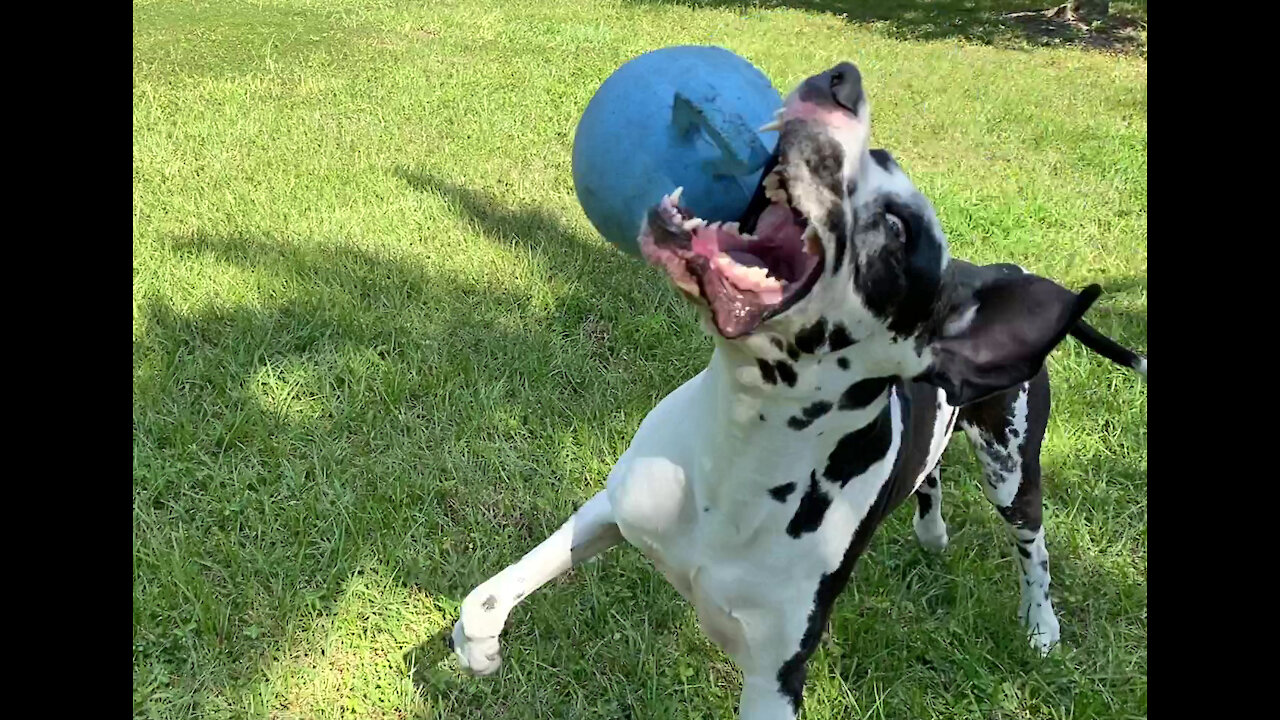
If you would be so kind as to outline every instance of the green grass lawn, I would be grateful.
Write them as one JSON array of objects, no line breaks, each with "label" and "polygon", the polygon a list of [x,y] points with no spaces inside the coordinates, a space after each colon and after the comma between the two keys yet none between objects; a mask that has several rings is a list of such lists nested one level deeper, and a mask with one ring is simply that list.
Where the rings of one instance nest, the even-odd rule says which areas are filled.
[{"label": "green grass lawn", "polygon": [[[874,108],[874,144],[888,147],[937,207],[957,257],[1014,262],[1076,288],[1098,281],[1106,292],[1089,319],[1122,342],[1146,350],[1146,59],[1044,46],[973,23],[962,2],[804,2],[767,4],[544,0],[424,2],[329,0],[183,2],[134,0],[133,273],[134,716],[144,718],[729,718],[740,681],[731,663],[702,637],[691,610],[634,549],[620,547],[544,588],[511,614],[501,675],[481,681],[459,675],[440,640],[467,591],[545,537],[596,490],[647,410],[704,364],[711,346],[661,276],[603,244],[576,205],[569,166],[573,127],[595,88],[620,64],[643,51],[675,43],[719,43],[757,63],[781,89],[844,58],[859,63]],[[831,636],[811,662],[805,718],[1146,718],[1146,386],[1069,340],[1050,357],[1056,404],[1044,450],[1046,523],[1065,646],[1041,662],[1016,626],[1017,570],[1000,520],[980,494],[977,464],[960,438],[949,449],[943,475],[952,545],[942,557],[918,549],[905,507],[884,525],[837,605]],[[974,2],[976,10],[1028,9],[1037,3]],[[900,16],[869,23],[868,4]]]}]

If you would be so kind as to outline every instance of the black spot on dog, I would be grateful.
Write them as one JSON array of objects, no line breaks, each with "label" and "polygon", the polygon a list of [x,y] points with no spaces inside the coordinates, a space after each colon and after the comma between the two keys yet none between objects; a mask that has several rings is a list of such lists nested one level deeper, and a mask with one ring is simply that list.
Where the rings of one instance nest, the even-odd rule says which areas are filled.
[{"label": "black spot on dog", "polygon": [[525,597],[526,593],[522,591],[516,594],[513,598],[513,602],[518,602]]},{"label": "black spot on dog", "polygon": [[830,402],[819,400],[802,409],[802,416],[793,416],[788,419],[787,424],[791,429],[799,431],[806,428],[819,418],[826,414],[833,407]]},{"label": "black spot on dog", "polygon": [[795,342],[795,346],[804,353],[813,354],[822,346],[826,339],[827,327],[827,322],[825,317],[820,317],[816,322],[796,335]]},{"label": "black spot on dog", "polygon": [[1039,564],[1042,570],[1047,572],[1048,570],[1048,561],[1046,560],[1042,560]]},{"label": "black spot on dog", "polygon": [[931,474],[925,478],[925,484],[931,488],[937,488],[939,484],[938,478],[935,475]]},{"label": "black spot on dog", "polygon": [[859,525],[843,556],[839,565],[833,572],[823,575],[819,582],[807,621],[807,625],[798,650],[781,665],[777,676],[780,692],[788,698],[797,713],[800,708],[805,678],[807,661],[816,649],[822,635],[822,630],[827,625],[834,602],[847,584],[857,559],[867,547],[874,532],[893,504],[894,482],[886,482],[881,488],[874,503]]},{"label": "black spot on dog", "polygon": [[482,602],[482,608],[486,611],[492,611],[496,606],[497,599],[495,595],[490,595]]},{"label": "black spot on dog", "polygon": [[766,418],[764,414],[762,413],[758,415],[759,419],[761,422],[765,422]]},{"label": "black spot on dog", "polygon": [[[997,448],[999,452],[1004,453],[1004,448],[1019,444],[1013,442],[1015,407],[1018,398],[1025,384],[992,396],[985,400],[960,408],[959,421],[962,427],[977,428],[988,441],[983,443],[984,448],[988,446]],[[1035,398],[1028,397],[1028,413],[1035,413],[1041,410],[1037,401],[1041,398],[1037,394]],[[1047,407],[1044,411],[1047,417]]]},{"label": "black spot on dog", "polygon": [[849,360],[845,357],[841,357],[837,359],[837,364],[841,370],[848,370],[850,366]]},{"label": "black spot on dog", "polygon": [[793,361],[798,361],[801,355],[801,351],[794,345],[789,345],[786,350],[788,357]]},{"label": "black spot on dog", "polygon": [[790,387],[794,387],[797,380],[796,372],[790,364],[784,361],[778,361],[774,363],[774,368],[779,379]]},{"label": "black spot on dog", "polygon": [[780,338],[776,337],[771,337],[770,340],[774,347],[780,352],[785,351],[785,344]]},{"label": "black spot on dog", "polygon": [[794,538],[798,538],[806,533],[816,531],[821,525],[824,516],[832,501],[826,492],[822,489],[816,476],[816,471],[811,471],[810,483],[786,529],[787,534]]},{"label": "black spot on dog", "polygon": [[[906,291],[905,262],[901,247],[887,240],[879,249],[869,253],[859,261],[854,284],[868,310],[878,318],[888,320],[892,318],[893,311]],[[872,229],[882,226],[888,222],[883,215],[879,215],[871,224]]]},{"label": "black spot on dog", "polygon": [[781,503],[785,503],[786,499],[796,488],[795,482],[788,482],[769,489],[768,492],[772,498]]},{"label": "black spot on dog", "polygon": [[905,285],[893,311],[893,317],[888,329],[896,334],[904,337],[912,334],[931,317],[934,304],[941,284],[944,241],[934,232],[933,227],[923,216],[912,208],[895,204],[888,209],[903,221],[907,235],[902,278]]},{"label": "black spot on dog", "polygon": [[772,365],[766,361],[761,359],[757,359],[757,364],[762,376],[763,381],[768,384],[777,384],[777,375]]},{"label": "black spot on dog", "polygon": [[708,506],[704,506],[702,510],[705,514],[706,513],[710,511],[710,507]]},{"label": "black spot on dog", "polygon": [[842,488],[853,478],[862,474],[872,465],[885,457],[892,443],[893,437],[891,410],[892,403],[886,403],[885,407],[873,420],[862,427],[843,436],[829,455],[823,476],[833,482],[837,482]]},{"label": "black spot on dog", "polygon": [[984,442],[982,446],[982,453],[986,459],[999,473],[993,473],[988,470],[986,474],[988,481],[993,487],[1004,484],[1009,478],[1008,476],[1015,475],[1018,470],[1019,457],[1005,448],[990,442]]},{"label": "black spot on dog", "polygon": [[928,515],[932,507],[933,500],[930,494],[923,492],[915,492],[918,503],[918,507],[919,517],[922,519]]},{"label": "black spot on dog", "polygon": [[869,152],[870,156],[881,169],[887,172],[891,172],[896,163],[889,152],[883,149],[871,149]]},{"label": "black spot on dog", "polygon": [[843,263],[848,240],[845,231],[843,206],[837,205],[826,214],[824,225],[835,240],[835,250],[832,267],[832,274],[839,273]]},{"label": "black spot on dog", "polygon": [[862,409],[872,404],[884,393],[894,378],[888,377],[876,377],[861,380],[848,387],[841,395],[838,402],[839,409],[845,411]]},{"label": "black spot on dog", "polygon": [[[778,674],[779,690],[790,702],[794,712],[798,713],[802,704],[803,690],[807,676],[807,655],[799,651],[781,665]],[[817,640],[812,643],[816,650]]]},{"label": "black spot on dog", "polygon": [[[805,154],[805,164],[813,179],[823,186],[834,196],[838,198],[842,197],[843,183],[843,150],[838,142],[821,136],[820,147],[811,152]],[[837,208],[842,208],[842,204],[837,204]]]},{"label": "black spot on dog", "polygon": [[1024,484],[1015,495],[1014,503],[1003,507],[997,506],[997,510],[1007,523],[1025,532],[1035,533],[1040,529],[1042,521],[1042,512],[1038,506],[1034,506],[1029,502],[1019,502],[1019,496],[1025,488]]},{"label": "black spot on dog", "polygon": [[849,335],[848,331],[842,324],[836,323],[829,334],[828,341],[828,347],[830,351],[838,351],[850,346],[857,342]]},{"label": "black spot on dog", "polygon": [[1030,559],[1031,555],[1030,551],[1021,544],[1016,544],[1015,546],[1020,554],[1026,559]]}]

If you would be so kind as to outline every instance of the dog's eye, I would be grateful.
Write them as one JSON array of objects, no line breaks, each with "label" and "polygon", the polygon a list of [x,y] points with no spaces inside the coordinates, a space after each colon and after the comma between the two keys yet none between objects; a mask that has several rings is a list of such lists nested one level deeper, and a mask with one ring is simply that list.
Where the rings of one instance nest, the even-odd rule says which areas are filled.
[{"label": "dog's eye", "polygon": [[890,237],[901,242],[905,242],[906,236],[906,230],[904,222],[898,217],[890,213],[885,213],[885,222],[888,229],[888,233]]}]

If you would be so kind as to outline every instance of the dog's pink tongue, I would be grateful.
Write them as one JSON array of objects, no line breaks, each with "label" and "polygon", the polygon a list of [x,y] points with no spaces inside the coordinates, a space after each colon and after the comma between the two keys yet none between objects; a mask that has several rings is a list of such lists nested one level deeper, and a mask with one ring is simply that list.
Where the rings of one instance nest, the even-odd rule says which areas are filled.
[{"label": "dog's pink tongue", "polygon": [[[769,240],[772,245],[782,241],[799,242],[803,229],[795,220],[790,208],[780,203],[773,203],[763,212],[758,220],[754,235],[758,238]],[[717,257],[720,252],[729,252],[742,249],[746,243],[741,237],[720,227],[703,226],[693,231],[690,248],[697,254],[710,258]],[[760,264],[757,262],[744,264]]]},{"label": "dog's pink tongue", "polygon": [[761,239],[767,238],[772,241],[788,240],[793,241],[798,241],[803,229],[796,223],[790,209],[785,204],[773,203],[760,215],[754,234]]}]

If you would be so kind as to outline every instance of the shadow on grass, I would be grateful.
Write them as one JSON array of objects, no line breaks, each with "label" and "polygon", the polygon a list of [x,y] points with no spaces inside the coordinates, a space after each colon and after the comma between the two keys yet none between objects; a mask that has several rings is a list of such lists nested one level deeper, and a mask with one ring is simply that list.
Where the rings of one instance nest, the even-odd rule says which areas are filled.
[{"label": "shadow on grass", "polygon": [[[181,592],[149,596],[137,609],[135,659],[158,678],[156,691],[198,697],[213,655],[243,672],[276,653],[311,611],[332,615],[346,582],[371,559],[406,585],[454,601],[544,538],[603,483],[603,473],[584,479],[581,456],[607,457],[621,440],[598,429],[637,421],[653,405],[655,388],[669,390],[698,367],[686,341],[698,336],[695,328],[655,339],[654,316],[641,313],[665,287],[635,262],[589,242],[544,212],[504,208],[490,197],[438,182],[418,189],[439,192],[464,215],[480,219],[484,239],[523,244],[550,273],[565,272],[560,294],[543,310],[517,288],[471,280],[341,243],[197,234],[168,239],[168,251],[206,266],[258,277],[275,290],[251,302],[227,301],[183,309],[166,299],[143,300],[134,348],[135,503],[139,542],[136,577],[158,579]],[[556,618],[547,596],[578,591],[551,586],[512,615],[513,624],[549,628],[571,638],[574,619]],[[648,593],[632,559],[624,559],[618,613],[635,613],[629,599]],[[682,620],[675,607],[645,610],[637,622],[662,637]],[[551,666],[525,669],[549,695],[572,696]],[[493,697],[495,686],[451,684],[418,687],[426,695],[452,692]],[[513,647],[537,641],[518,627],[507,635]],[[641,701],[624,694],[610,701],[621,708]],[[623,677],[638,670],[626,664],[611,669]],[[614,574],[612,562],[593,572]]]},{"label": "shadow on grass", "polygon": [[789,8],[837,15],[852,23],[872,23],[890,37],[906,40],[939,40],[956,39],[1003,47],[1022,47],[1026,45],[1075,45],[1115,52],[1145,52],[1146,2],[1116,3],[1109,17],[1100,23],[1073,22],[1045,16],[1043,11],[1056,6],[1057,2],[1030,0],[627,0],[639,4],[674,4],[737,9],[745,13],[757,8]]}]

